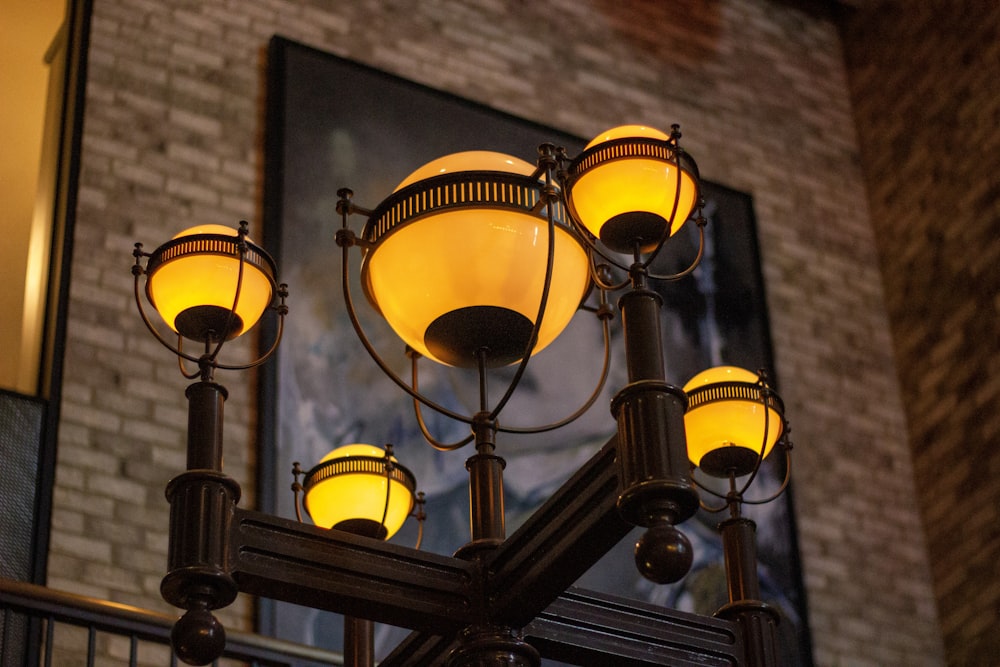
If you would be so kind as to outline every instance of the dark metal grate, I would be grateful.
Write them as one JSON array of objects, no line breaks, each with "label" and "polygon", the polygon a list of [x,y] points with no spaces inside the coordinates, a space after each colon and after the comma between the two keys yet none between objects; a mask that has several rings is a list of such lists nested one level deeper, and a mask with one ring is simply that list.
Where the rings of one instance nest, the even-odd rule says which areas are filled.
[{"label": "dark metal grate", "polygon": [[[40,400],[0,391],[0,495],[5,507],[0,514],[0,576],[29,582],[32,577],[33,542],[36,531],[36,507],[38,490],[38,459],[42,435],[45,404]],[[3,652],[0,666],[19,665],[24,658],[29,630],[27,620],[21,615],[0,611],[0,646]]]},{"label": "dark metal grate", "polygon": [[0,393],[0,496],[4,503],[4,510],[0,514],[0,576],[28,580],[31,576],[32,537],[35,519],[35,502],[37,483],[38,453],[41,440],[44,404],[37,400],[6,393]]}]

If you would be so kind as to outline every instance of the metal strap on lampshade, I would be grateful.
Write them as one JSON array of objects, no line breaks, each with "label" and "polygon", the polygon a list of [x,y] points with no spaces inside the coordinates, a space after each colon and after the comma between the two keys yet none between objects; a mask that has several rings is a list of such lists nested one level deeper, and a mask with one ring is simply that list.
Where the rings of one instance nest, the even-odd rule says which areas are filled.
[{"label": "metal strap on lampshade", "polygon": [[596,137],[572,163],[568,171],[568,200],[574,218],[613,251],[625,253],[648,252],[679,229],[687,219],[699,199],[698,170],[693,158],[678,148],[675,137],[647,126],[629,125],[613,128]]},{"label": "metal strap on lampshade", "polygon": [[254,326],[271,302],[276,289],[276,270],[274,261],[264,250],[244,236],[242,253],[239,231],[220,225],[202,225],[185,230],[150,254],[146,269],[146,296],[169,327],[183,337],[200,342],[215,342],[235,338]]},{"label": "metal strap on lampshade", "polygon": [[305,508],[316,525],[380,539],[388,539],[398,531],[412,511],[415,501],[415,476],[397,461],[390,451],[366,444],[351,444],[334,449],[306,474],[303,484]]},{"label": "metal strap on lampshade", "polygon": [[762,383],[757,374],[738,367],[722,366],[709,369],[698,374],[684,386],[689,401],[685,415],[685,427],[690,461],[707,474],[717,477],[740,476],[751,473],[759,461],[766,458],[783,432],[783,403],[777,395]]},{"label": "metal strap on lampshade", "polygon": [[[480,351],[485,351],[488,368],[519,362],[527,349],[543,290],[548,254],[548,221],[542,199],[542,184],[532,176],[535,167],[515,157],[487,151],[471,151],[443,157],[419,168],[373,211],[362,235],[368,243],[362,267],[362,285],[371,303],[409,346],[434,361],[457,367],[476,367]],[[578,308],[589,286],[586,251],[566,220],[562,204],[554,198],[548,202],[555,222],[554,264],[548,300],[534,352],[541,350],[561,332]]]}]

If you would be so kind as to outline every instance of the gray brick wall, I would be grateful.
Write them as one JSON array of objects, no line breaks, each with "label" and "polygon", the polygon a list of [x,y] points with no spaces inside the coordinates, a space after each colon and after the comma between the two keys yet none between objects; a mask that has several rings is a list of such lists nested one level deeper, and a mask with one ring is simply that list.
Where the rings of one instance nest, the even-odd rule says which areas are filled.
[{"label": "gray brick wall", "polygon": [[988,2],[906,4],[887,2],[852,16],[844,31],[871,210],[875,225],[904,403],[908,417],[916,477],[949,665],[991,664],[1000,654],[1000,564],[1000,228],[1000,86],[1000,5]]},{"label": "gray brick wall", "polygon": [[[261,219],[264,47],[275,32],[583,137],[629,120],[665,127],[678,121],[705,177],[753,194],[758,219],[778,371],[795,435],[795,496],[816,658],[820,665],[939,665],[942,654],[877,261],[838,35],[833,22],[776,0],[677,1],[669,3],[572,0],[526,3],[511,0],[359,1],[280,0],[243,1],[96,0],[69,333],[50,581],[52,585],[146,606],[163,607],[157,588],[163,572],[167,509],[161,489],[183,466],[184,380],[132,311],[129,272],[131,242],[143,239],[150,247],[190,224]],[[227,374],[227,471],[242,483],[252,504],[254,387],[244,374]],[[243,600],[223,620],[248,627],[250,606]]]}]

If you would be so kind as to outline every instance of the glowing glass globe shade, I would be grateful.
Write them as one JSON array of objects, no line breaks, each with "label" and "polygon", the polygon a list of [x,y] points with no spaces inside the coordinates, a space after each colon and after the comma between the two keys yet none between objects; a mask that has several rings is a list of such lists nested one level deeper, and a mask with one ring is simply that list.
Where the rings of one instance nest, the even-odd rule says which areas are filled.
[{"label": "glowing glass globe shade", "polygon": [[413,508],[415,481],[412,474],[392,457],[393,468],[387,476],[385,450],[368,444],[352,444],[337,448],[327,454],[306,476],[304,483],[306,509],[315,524],[325,528],[335,528],[358,534],[388,539],[400,529]]},{"label": "glowing glass globe shade", "polygon": [[[486,366],[495,367],[515,363],[523,357],[538,311],[544,283],[548,248],[548,225],[545,214],[530,211],[539,198],[539,183],[529,178],[535,167],[515,157],[489,151],[474,151],[450,155],[428,163],[406,178],[372,216],[364,235],[375,244],[367,251],[362,270],[362,282],[369,299],[396,332],[410,347],[432,360],[452,366],[475,367],[478,349],[487,349]],[[554,264],[547,305],[534,352],[544,349],[567,325],[588,290],[589,276],[586,252],[571,228],[556,222]],[[557,218],[562,214],[557,202]]]},{"label": "glowing glass globe shade", "polygon": [[[725,477],[732,473],[742,476],[752,471],[763,449],[763,458],[767,457],[783,431],[780,399],[770,393],[766,415],[757,374],[739,367],[721,366],[703,371],[692,378],[684,387],[689,403],[685,418],[685,425],[689,460],[708,474]],[[766,444],[764,439],[765,419],[767,424]]]},{"label": "glowing glass globe shade", "polygon": [[237,242],[238,230],[220,225],[201,225],[183,231],[151,254],[147,269],[146,295],[166,324],[184,337],[197,341],[233,339],[253,327],[271,302],[275,288],[275,271],[272,259],[249,239],[238,303],[230,320],[230,314],[238,286],[240,258]]},{"label": "glowing glass globe shade", "polygon": [[577,220],[592,234],[612,250],[630,254],[637,245],[642,252],[651,251],[664,237],[676,233],[688,218],[698,198],[697,176],[693,161],[681,158],[679,171],[674,149],[666,143],[670,137],[662,131],[639,125],[626,125],[607,130],[591,141],[571,167],[572,186],[569,191],[570,206]]}]

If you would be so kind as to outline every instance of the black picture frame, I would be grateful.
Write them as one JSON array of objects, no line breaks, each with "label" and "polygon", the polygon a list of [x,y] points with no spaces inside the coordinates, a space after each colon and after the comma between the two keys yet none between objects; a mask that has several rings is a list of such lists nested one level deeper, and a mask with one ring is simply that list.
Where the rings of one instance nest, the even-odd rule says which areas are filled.
[{"label": "black picture frame", "polygon": [[[294,460],[307,468],[333,447],[355,440],[394,445],[399,459],[414,471],[428,498],[424,548],[450,554],[468,538],[458,526],[468,514],[463,453],[440,454],[420,442],[408,397],[384,377],[363,350],[346,319],[340,288],[340,249],[335,244],[337,189],[350,186],[356,203],[371,209],[411,171],[435,157],[462,150],[498,150],[533,162],[537,145],[552,141],[575,155],[585,143],[578,138],[277,36],[269,45],[263,242],[277,260],[281,280],[290,284],[290,311],[278,357],[261,372],[258,501],[262,510],[294,517],[289,471]],[[704,268],[688,279],[655,287],[664,295],[668,380],[681,384],[699,370],[721,363],[768,370],[774,380],[770,334],[751,197],[711,182],[702,182],[709,222]],[[549,435],[500,439],[498,453],[506,458],[508,533],[615,431],[609,412],[598,405],[589,418]],[[584,587],[709,614],[726,601],[715,516],[701,515],[683,525],[698,554],[691,574],[678,585],[656,586],[642,579],[632,566],[631,539],[624,540],[578,583]],[[763,595],[781,610],[786,664],[807,665],[811,662],[791,498],[787,495],[751,512],[759,526]],[[532,361],[517,398],[504,412],[517,415],[539,405],[569,412],[567,386],[577,390],[579,401],[586,397],[588,378],[583,360],[601,346],[598,325],[575,320],[563,338]],[[339,649],[339,616],[261,600],[258,629],[267,635]],[[384,356],[398,358],[400,375],[409,373],[401,342],[370,310],[354,285],[362,321]],[[462,404],[467,377],[431,372],[421,387],[442,401]],[[692,225],[685,225],[661,260],[660,272],[679,269],[693,257],[697,244]],[[380,627],[376,634],[377,654],[392,648],[407,631]],[[428,415],[431,428],[444,438],[464,435],[468,428]],[[623,382],[620,362],[609,381],[607,399]],[[767,469],[758,485],[776,487],[781,472]],[[412,525],[393,540],[413,543]],[[599,360],[595,358],[589,382],[597,380]]]}]

